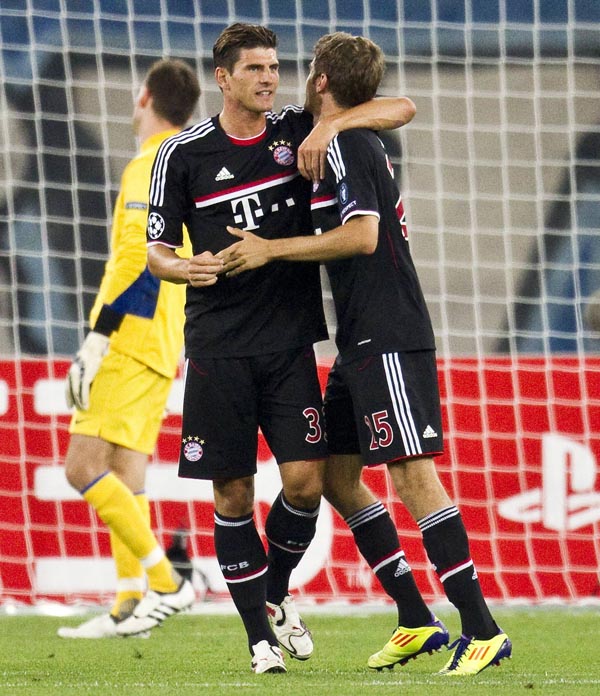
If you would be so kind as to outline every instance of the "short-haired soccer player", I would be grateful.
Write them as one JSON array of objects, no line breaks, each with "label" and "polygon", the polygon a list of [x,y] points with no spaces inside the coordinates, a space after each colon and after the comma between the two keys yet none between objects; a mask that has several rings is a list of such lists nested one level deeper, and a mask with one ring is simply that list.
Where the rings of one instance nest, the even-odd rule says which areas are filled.
[{"label": "short-haired soccer player", "polygon": [[57,633],[63,638],[97,638],[117,636],[117,628],[140,603],[157,618],[157,622],[191,605],[195,597],[191,583],[176,572],[152,532],[149,503],[144,491],[147,457],[153,452],[182,349],[185,295],[183,287],[161,282],[148,271],[146,251],[146,225],[151,166],[161,142],[184,128],[199,101],[200,87],[194,69],[182,60],[160,60],[152,65],[134,103],[133,125],[140,142],[140,152],[125,168],[113,214],[110,255],[91,315],[91,327],[67,375],[66,395],[69,405],[75,407],[70,426],[70,441],[65,462],[66,479],[96,511],[110,531],[111,550],[117,573],[117,593],[109,614],[98,616],[76,627],[61,627]]}]

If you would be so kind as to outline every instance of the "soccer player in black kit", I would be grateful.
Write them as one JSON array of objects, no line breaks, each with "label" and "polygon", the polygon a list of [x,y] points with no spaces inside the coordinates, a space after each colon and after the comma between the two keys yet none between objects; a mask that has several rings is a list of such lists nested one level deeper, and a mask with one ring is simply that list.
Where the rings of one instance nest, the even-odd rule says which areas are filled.
[{"label": "soccer player in black kit", "polygon": [[[233,242],[226,226],[242,227],[270,238],[310,231],[310,184],[298,172],[298,148],[313,127],[313,117],[301,107],[285,107],[279,115],[271,112],[279,79],[275,34],[264,27],[236,23],[224,30],[213,48],[216,79],[224,99],[223,111],[165,142],[156,156],[151,183],[147,234],[149,268],[159,279],[187,284],[185,343],[187,357],[179,476],[212,480],[215,503],[215,551],[224,576],[247,633],[254,673],[286,671],[279,644],[297,659],[308,659],[313,652],[313,641],[288,592],[289,578],[314,536],[322,488],[326,450],[322,426],[322,401],[312,343],[326,338],[318,264],[276,264],[235,279],[219,275],[223,265],[215,255]],[[266,519],[267,556],[253,519],[258,430],[259,426],[280,468],[283,486]],[[403,101],[392,99],[328,120],[333,132],[356,125],[396,127],[404,122],[396,114]],[[188,230],[195,256],[182,261],[174,252],[182,243],[182,223]],[[386,119],[385,104],[395,116]],[[139,628],[143,630],[145,617],[139,616]]]},{"label": "soccer player in black kit", "polygon": [[[267,263],[326,261],[338,322],[336,341],[339,352],[329,377],[325,395],[325,420],[329,455],[323,493],[344,518],[353,533],[357,546],[398,608],[398,627],[384,647],[368,659],[368,667],[378,669],[404,663],[420,654],[437,650],[450,642],[447,628],[429,611],[418,590],[389,513],[361,480],[362,467],[386,463],[397,493],[418,524],[427,553],[449,599],[461,613],[462,635],[450,648],[454,650],[441,675],[473,675],[511,655],[511,642],[493,619],[481,591],[461,516],[440,482],[433,459],[443,451],[442,425],[432,325],[409,250],[403,205],[384,146],[374,131],[350,130],[336,136],[328,148],[326,178],[312,189],[312,213],[316,236],[264,240],[247,231],[230,230],[243,240],[219,255],[227,261],[224,270],[231,278]],[[317,116],[328,117],[373,97],[383,75],[384,61],[380,48],[367,39],[337,32],[319,39],[307,84],[307,108]]]}]

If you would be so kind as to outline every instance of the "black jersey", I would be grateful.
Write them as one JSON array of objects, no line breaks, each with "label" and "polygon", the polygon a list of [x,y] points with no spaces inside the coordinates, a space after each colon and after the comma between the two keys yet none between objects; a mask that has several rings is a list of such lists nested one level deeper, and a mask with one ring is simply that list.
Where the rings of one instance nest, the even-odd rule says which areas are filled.
[{"label": "black jersey", "polygon": [[[166,140],[157,154],[152,173],[147,238],[149,244],[158,243],[176,248],[182,245],[182,224],[186,225],[195,255],[207,250],[215,253],[240,240],[226,232],[227,225],[247,230],[268,239],[311,233],[310,183],[303,179],[297,170],[297,149],[312,127],[312,117],[300,107],[286,107],[280,114],[267,113],[265,131],[257,137],[243,140],[229,137],[221,128],[218,117],[209,118]],[[187,289],[185,340],[187,357],[240,357],[264,354],[311,344],[327,337],[321,294],[318,264],[275,262],[232,278],[221,277],[214,286]]]},{"label": "black jersey", "polygon": [[315,232],[325,233],[356,215],[375,215],[379,220],[379,237],[376,251],[371,255],[361,255],[326,263],[338,321],[336,343],[343,361],[386,352],[434,349],[435,343],[431,321],[409,249],[405,217],[401,197],[393,178],[392,167],[382,142],[373,131],[354,129],[339,134],[328,147],[326,177],[312,194],[311,207]]}]

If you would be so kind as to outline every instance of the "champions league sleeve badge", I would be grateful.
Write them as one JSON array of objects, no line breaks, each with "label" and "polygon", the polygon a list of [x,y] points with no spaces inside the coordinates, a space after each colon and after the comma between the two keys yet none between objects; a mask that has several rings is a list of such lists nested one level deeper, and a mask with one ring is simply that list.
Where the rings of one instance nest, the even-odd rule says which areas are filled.
[{"label": "champions league sleeve badge", "polygon": [[159,213],[153,212],[148,216],[147,231],[148,237],[153,240],[157,239],[161,236],[165,229],[165,222],[162,216]]}]

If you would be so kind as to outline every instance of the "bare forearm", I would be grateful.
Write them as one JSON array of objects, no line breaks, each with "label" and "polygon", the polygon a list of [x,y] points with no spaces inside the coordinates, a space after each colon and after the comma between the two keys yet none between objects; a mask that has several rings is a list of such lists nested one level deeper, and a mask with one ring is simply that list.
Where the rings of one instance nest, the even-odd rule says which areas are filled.
[{"label": "bare forearm", "polygon": [[347,236],[341,231],[334,230],[325,234],[313,236],[275,239],[269,242],[269,253],[271,260],[328,262],[332,260],[346,258],[364,252],[357,248],[356,244],[348,243]]},{"label": "bare forearm", "polygon": [[151,273],[161,280],[181,284],[188,282],[188,260],[177,255],[174,250],[161,245],[155,245],[148,248],[148,266]]}]

